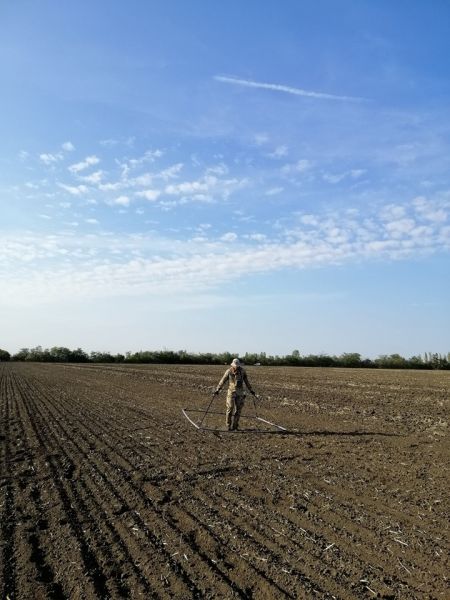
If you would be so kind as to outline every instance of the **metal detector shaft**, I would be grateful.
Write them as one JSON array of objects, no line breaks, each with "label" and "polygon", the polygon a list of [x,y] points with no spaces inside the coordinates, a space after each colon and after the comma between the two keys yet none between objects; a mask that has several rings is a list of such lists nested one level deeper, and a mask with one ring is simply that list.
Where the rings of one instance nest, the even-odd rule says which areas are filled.
[{"label": "metal detector shaft", "polygon": [[255,396],[253,393],[252,395],[254,407],[256,418],[260,418],[258,416],[257,408],[256,407]]},{"label": "metal detector shaft", "polygon": [[207,409],[204,414],[200,422],[200,428],[202,424],[204,420],[204,419],[209,411],[216,395],[217,394],[213,393],[212,397]]}]

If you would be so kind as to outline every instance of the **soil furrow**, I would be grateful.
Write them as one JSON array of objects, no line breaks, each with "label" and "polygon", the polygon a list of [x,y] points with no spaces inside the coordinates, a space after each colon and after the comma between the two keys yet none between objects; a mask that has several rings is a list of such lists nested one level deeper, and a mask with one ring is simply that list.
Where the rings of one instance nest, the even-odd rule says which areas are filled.
[{"label": "soil furrow", "polygon": [[16,516],[15,509],[15,492],[13,480],[13,472],[11,466],[12,454],[11,450],[13,431],[11,422],[13,418],[13,395],[10,377],[3,367],[0,383],[1,395],[1,415],[2,457],[1,471],[2,479],[2,519],[1,524],[2,560],[1,564],[2,572],[1,586],[2,598],[16,598],[16,573],[17,563],[15,551]]},{"label": "soil furrow", "polygon": [[[186,571],[186,567],[172,557],[166,550],[162,541],[150,531],[139,515],[138,511],[134,510],[133,518],[137,525],[139,530],[143,532],[157,550],[164,555],[164,561],[168,561],[173,571],[184,581],[195,597],[201,597],[200,589],[196,589],[195,584]],[[124,498],[117,495],[117,486],[110,486],[108,480],[102,475],[109,472],[109,477],[113,479],[117,478],[117,473],[118,469],[117,465],[110,464],[110,459],[114,454],[109,455],[97,454],[97,458],[105,462],[102,464],[100,469],[91,463],[91,468],[96,468],[98,477],[103,479],[104,485],[102,489],[96,491],[104,494],[105,487],[110,487],[115,496],[116,504],[122,505],[126,502]],[[88,469],[89,463],[89,457],[86,451],[71,439],[71,442],[77,446],[76,454],[82,455]],[[133,470],[129,464],[127,470],[122,471],[123,465],[120,467],[119,478],[129,480],[128,470]],[[64,434],[64,438],[68,440],[70,436],[68,431],[64,427],[60,421],[58,424]],[[145,509],[149,499],[145,497],[140,499],[144,501],[144,505],[135,507]],[[240,597],[246,597],[245,593],[234,586]],[[176,536],[183,535],[183,531],[176,529]],[[80,429],[78,432],[78,440],[82,439],[83,435]],[[129,504],[136,506],[136,497]],[[67,452],[67,446],[64,450],[61,446],[60,449],[61,453]],[[148,519],[151,523],[153,514]],[[113,445],[108,449],[113,451]],[[168,576],[163,580],[168,582]],[[52,419],[55,423],[60,420]],[[161,564],[160,571],[164,570]],[[42,395],[42,389],[38,392]],[[132,483],[128,481],[128,487]],[[183,597],[182,592],[179,597]]]},{"label": "soil furrow", "polygon": [[[131,533],[124,540],[120,532],[108,521],[104,520],[105,511],[108,507],[95,499],[104,497],[106,479],[101,470],[95,470],[100,485],[95,483],[93,478],[85,475],[74,478],[75,470],[85,469],[89,472],[89,461],[87,452],[70,438],[70,432],[52,412],[43,415],[41,410],[49,410],[42,402],[39,406],[29,406],[35,415],[40,414],[42,423],[47,423],[47,428],[53,431],[53,442],[57,447],[57,454],[51,454],[48,458],[53,480],[60,496],[66,517],[72,533],[77,540],[85,570],[92,581],[98,597],[109,597],[110,593],[106,585],[107,577],[101,565],[106,565],[110,583],[115,582],[117,597],[126,597],[130,595],[129,586],[123,578],[122,565],[126,564],[127,569],[134,565],[142,553],[142,547],[137,550],[135,558],[130,554],[129,543],[135,544]],[[139,581],[134,585],[143,587],[143,592],[149,597],[159,597],[159,593],[153,589],[147,580],[143,577],[140,569],[133,569]],[[119,552],[119,556],[115,558],[110,549],[112,544]],[[123,506],[123,499],[119,499],[113,506]],[[46,447],[46,441],[42,436],[41,441],[42,446]],[[61,432],[66,443],[60,444]],[[166,591],[161,583],[161,596]],[[75,452],[70,451],[74,445]],[[164,567],[162,562],[160,568]]]}]

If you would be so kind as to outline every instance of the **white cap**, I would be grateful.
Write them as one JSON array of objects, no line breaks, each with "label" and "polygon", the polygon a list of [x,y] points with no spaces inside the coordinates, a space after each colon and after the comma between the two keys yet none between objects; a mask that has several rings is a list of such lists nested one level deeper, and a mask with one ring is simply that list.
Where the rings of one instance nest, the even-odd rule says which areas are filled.
[{"label": "white cap", "polygon": [[240,366],[241,363],[240,362],[238,358],[234,358],[232,362],[231,363],[232,366]]}]

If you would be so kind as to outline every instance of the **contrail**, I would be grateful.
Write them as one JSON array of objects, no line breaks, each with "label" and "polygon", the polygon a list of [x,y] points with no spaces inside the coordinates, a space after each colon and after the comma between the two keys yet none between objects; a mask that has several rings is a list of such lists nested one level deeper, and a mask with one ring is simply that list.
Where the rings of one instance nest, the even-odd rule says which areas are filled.
[{"label": "contrail", "polygon": [[305,90],[283,85],[259,82],[231,77],[216,75],[214,79],[221,82],[237,85],[255,88],[265,89],[287,93],[299,96],[321,99],[356,102],[364,102],[368,100],[359,97],[345,96],[341,96],[319,92]]}]

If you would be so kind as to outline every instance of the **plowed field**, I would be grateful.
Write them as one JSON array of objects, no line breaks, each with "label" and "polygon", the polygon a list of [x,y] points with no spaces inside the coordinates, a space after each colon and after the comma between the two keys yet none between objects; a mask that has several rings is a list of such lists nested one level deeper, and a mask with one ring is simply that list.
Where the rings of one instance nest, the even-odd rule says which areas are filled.
[{"label": "plowed field", "polygon": [[[449,464],[449,405],[450,373],[248,367],[249,379],[263,399],[256,407],[248,397],[239,433],[199,431],[182,415],[182,407],[205,408],[225,367],[10,364],[0,365],[0,595],[2,599],[189,598],[333,598],[450,599],[448,470]],[[222,427],[225,398],[223,391],[202,424],[209,428]],[[252,418],[256,414],[290,429],[285,433]],[[190,412],[192,420],[201,420],[201,412]]]}]

